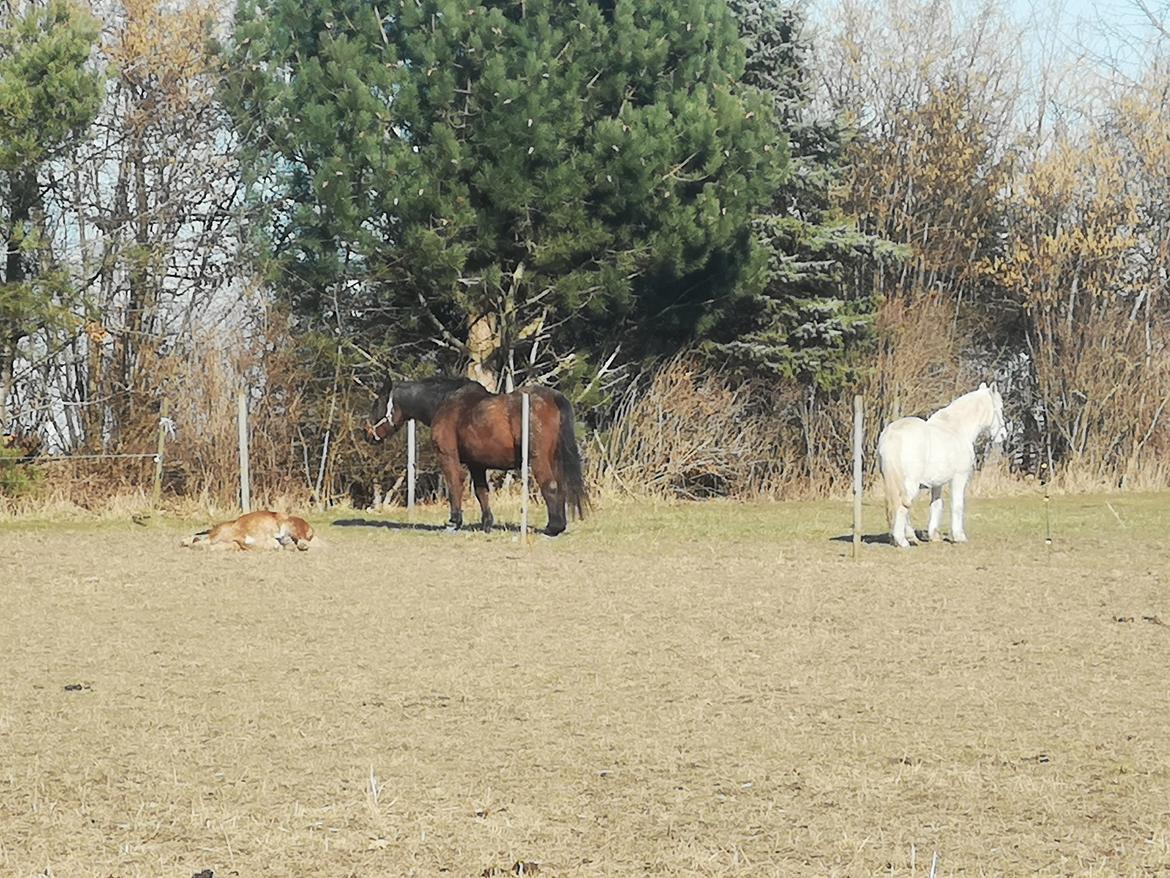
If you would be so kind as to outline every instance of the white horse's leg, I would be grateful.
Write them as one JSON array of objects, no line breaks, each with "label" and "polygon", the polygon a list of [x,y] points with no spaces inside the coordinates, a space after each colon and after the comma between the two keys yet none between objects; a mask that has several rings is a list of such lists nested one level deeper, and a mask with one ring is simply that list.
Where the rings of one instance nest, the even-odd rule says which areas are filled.
[{"label": "white horse's leg", "polygon": [[891,535],[896,545],[902,548],[909,547],[910,543],[906,538],[906,534],[908,530],[913,533],[909,525],[909,518],[907,506],[899,504],[895,512],[893,526],[892,524]]},{"label": "white horse's leg", "polygon": [[940,528],[942,520],[943,508],[943,490],[942,486],[935,486],[931,488],[931,498],[928,529],[928,539],[933,542],[941,540]]},{"label": "white horse's leg", "polygon": [[953,477],[951,484],[952,540],[957,543],[967,542],[967,538],[964,527],[965,505],[965,490],[970,474],[966,472],[961,472]]},{"label": "white horse's leg", "polygon": [[909,544],[917,544],[918,541],[917,534],[913,526],[911,515],[911,505],[920,490],[919,485],[908,483],[905,487],[907,502],[905,507],[904,528],[904,536]]}]

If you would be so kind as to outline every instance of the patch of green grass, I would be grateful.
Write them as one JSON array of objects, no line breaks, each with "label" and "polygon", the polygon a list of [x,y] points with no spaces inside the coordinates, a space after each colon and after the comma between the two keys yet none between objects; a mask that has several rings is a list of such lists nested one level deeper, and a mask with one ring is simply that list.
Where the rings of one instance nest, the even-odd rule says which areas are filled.
[{"label": "patch of green grass", "polygon": [[[733,501],[673,502],[603,498],[584,521],[571,520],[567,539],[592,545],[604,543],[636,550],[639,546],[701,542],[760,544],[833,543],[838,549],[847,548],[852,528],[852,503],[842,500],[737,502]],[[1167,535],[1164,522],[1170,519],[1170,493],[1087,495],[1055,495],[1047,501],[1038,493],[996,498],[967,497],[967,531],[974,545],[993,540],[1016,547],[1047,551],[1044,539],[1049,532],[1056,547],[1084,541],[1163,541]],[[230,516],[176,515],[164,510],[134,517],[76,512],[67,517],[29,516],[0,519],[0,532],[67,530],[92,533],[147,532],[185,533],[202,529]],[[423,537],[446,525],[447,504],[422,505],[410,514],[398,507],[377,514],[366,510],[332,510],[324,514],[300,511],[321,533],[344,540],[362,529],[330,526],[337,521],[371,522],[407,526],[419,526],[416,536]],[[513,540],[521,517],[518,499],[506,496],[494,498],[493,507],[499,529],[489,537],[478,532],[479,507],[472,500],[464,505],[464,536],[492,540]],[[881,548],[887,531],[884,502],[867,495],[863,507],[863,533],[868,547]],[[541,529],[548,518],[544,506],[534,499],[528,512],[532,529]],[[920,532],[925,531],[928,503],[924,493],[914,505],[914,523]],[[950,536],[949,498],[943,521],[943,534]]]},{"label": "patch of green grass", "polygon": [[[575,539],[638,544],[647,541],[740,541],[753,543],[849,540],[852,530],[852,502],[839,500],[738,502],[734,501],[671,502],[606,499],[583,521],[570,521],[569,535]],[[967,497],[967,532],[973,543],[992,539],[1044,548],[1048,532],[1056,543],[1114,538],[1130,541],[1163,537],[1163,522],[1170,517],[1170,493],[1090,495],[1057,495],[1046,501],[1041,493],[995,498]],[[428,505],[408,515],[405,510],[391,508],[378,515],[364,511],[333,512],[325,516],[307,516],[316,524],[339,520],[382,521],[438,528],[446,523],[447,506]],[[884,502],[867,497],[863,504],[863,535],[871,544],[888,534]],[[520,518],[519,503],[505,497],[492,504],[497,523],[516,528]],[[914,522],[919,531],[926,531],[929,501],[924,492],[913,508]],[[547,518],[544,506],[534,501],[529,510],[530,527],[542,528]],[[474,503],[464,506],[465,531],[475,533],[479,512]],[[948,494],[942,530],[949,537],[950,515]]]}]

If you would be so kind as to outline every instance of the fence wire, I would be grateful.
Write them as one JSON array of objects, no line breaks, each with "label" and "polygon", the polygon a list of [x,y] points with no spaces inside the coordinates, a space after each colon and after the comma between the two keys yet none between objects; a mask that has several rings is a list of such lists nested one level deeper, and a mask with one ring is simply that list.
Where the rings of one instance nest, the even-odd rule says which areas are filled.
[{"label": "fence wire", "polygon": [[87,454],[44,456],[27,456],[15,458],[4,458],[0,459],[3,463],[44,463],[67,462],[82,460],[127,459],[151,459],[157,462],[159,457],[156,453],[112,453],[108,454]]}]

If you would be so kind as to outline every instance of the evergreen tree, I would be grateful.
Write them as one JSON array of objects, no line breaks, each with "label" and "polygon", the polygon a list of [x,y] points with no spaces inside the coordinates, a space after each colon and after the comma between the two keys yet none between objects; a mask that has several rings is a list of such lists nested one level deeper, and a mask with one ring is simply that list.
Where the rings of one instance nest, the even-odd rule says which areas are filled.
[{"label": "evergreen tree", "polygon": [[769,99],[774,123],[790,143],[791,171],[765,211],[755,218],[754,225],[768,255],[762,285],[745,287],[744,295],[713,330],[709,350],[748,373],[797,378],[827,389],[855,379],[854,350],[871,325],[876,303],[869,291],[868,268],[877,259],[897,258],[898,250],[885,241],[859,232],[853,221],[841,215],[830,196],[844,152],[846,130],[839,120],[810,119],[811,86],[806,62],[810,48],[802,32],[803,20],[798,8],[773,0],[731,0],[730,6],[739,24],[747,54],[745,81]]},{"label": "evergreen tree", "polygon": [[373,5],[363,0],[244,0],[237,17],[228,103],[257,161],[259,186],[268,187],[278,288],[289,294],[307,325],[360,336],[366,341],[432,339],[456,357],[497,370],[514,351],[528,357],[538,343],[566,349],[612,348],[618,332],[645,340],[687,336],[759,260],[750,219],[770,200],[786,161],[762,94],[740,84],[745,55],[724,0],[648,4],[625,0],[517,0],[479,4],[461,0],[410,0]]},{"label": "evergreen tree", "polygon": [[45,269],[47,260],[38,256],[40,244],[33,216],[41,203],[40,172],[44,165],[76,142],[97,113],[101,96],[100,77],[87,63],[98,35],[97,21],[71,0],[50,0],[48,4],[32,3],[20,12],[18,3],[8,3],[0,20],[0,227],[6,244],[3,282],[0,286],[0,429],[8,425],[7,409],[18,345],[29,334],[62,314],[58,300],[64,289],[63,274]]}]

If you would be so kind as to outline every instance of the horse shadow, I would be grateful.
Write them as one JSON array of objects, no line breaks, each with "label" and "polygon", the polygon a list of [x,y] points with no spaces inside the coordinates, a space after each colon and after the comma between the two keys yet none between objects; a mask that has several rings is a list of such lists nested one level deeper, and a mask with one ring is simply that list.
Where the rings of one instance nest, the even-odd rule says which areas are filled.
[{"label": "horse shadow", "polygon": [[[363,527],[396,531],[467,533],[483,533],[482,528],[475,522],[466,524],[458,531],[450,531],[445,524],[433,524],[418,522],[410,522],[392,521],[380,519],[351,518],[332,521],[331,527]],[[495,523],[491,532],[500,532],[519,533],[520,529],[519,524],[507,523]]]},{"label": "horse shadow", "polygon": [[[887,531],[886,533],[870,534],[864,534],[860,537],[863,545],[893,545],[893,539]],[[851,533],[830,537],[830,541],[835,542],[851,543],[854,539]]]},{"label": "horse shadow", "polygon": [[[893,538],[889,532],[874,534],[863,534],[860,541],[865,545],[894,545]],[[915,533],[919,544],[925,545],[930,543],[929,536],[926,531],[916,529]],[[851,533],[830,537],[830,541],[836,542],[851,543],[853,538]],[[955,542],[949,537],[945,537],[943,541],[949,543]]]}]

